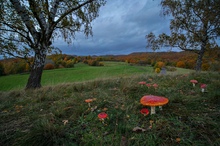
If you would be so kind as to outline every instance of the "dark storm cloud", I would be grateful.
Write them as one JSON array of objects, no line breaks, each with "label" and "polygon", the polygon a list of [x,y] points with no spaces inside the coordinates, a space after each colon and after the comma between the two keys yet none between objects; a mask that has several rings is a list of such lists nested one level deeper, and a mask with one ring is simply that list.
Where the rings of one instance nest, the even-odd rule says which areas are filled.
[{"label": "dark storm cloud", "polygon": [[64,41],[58,40],[54,45],[60,48],[63,52],[63,53],[79,55],[94,55],[117,54],[128,54],[134,52],[145,52],[148,50],[144,47],[146,46],[146,41],[145,37],[147,33],[154,32],[155,34],[159,34],[163,32],[169,32],[169,24],[168,20],[160,16],[161,7],[159,5],[159,1],[155,0],[108,0],[106,5],[100,9],[100,16],[92,23],[93,31],[93,37],[85,38],[84,34],[80,33],[77,33],[76,38],[73,43],[74,44],[68,45],[63,42]]}]

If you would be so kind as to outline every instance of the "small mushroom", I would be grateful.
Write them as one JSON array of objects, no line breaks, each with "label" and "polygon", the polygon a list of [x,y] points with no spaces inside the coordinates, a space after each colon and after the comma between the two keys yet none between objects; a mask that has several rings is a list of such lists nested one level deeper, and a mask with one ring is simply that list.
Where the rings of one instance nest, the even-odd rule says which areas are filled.
[{"label": "small mushroom", "polygon": [[143,96],[140,100],[140,103],[143,105],[152,107],[151,108],[151,115],[156,113],[155,111],[155,107],[157,106],[161,106],[167,104],[169,102],[168,98],[167,98],[160,96],[148,95]]},{"label": "small mushroom", "polygon": [[204,92],[206,87],[208,86],[205,84],[201,84],[200,87],[201,87],[201,91]]},{"label": "small mushroom", "polygon": [[147,83],[146,85],[149,89],[151,86],[151,84]]},{"label": "small mushroom", "polygon": [[147,83],[144,81],[142,81],[137,83],[140,85],[145,85]]},{"label": "small mushroom", "polygon": [[153,83],[153,87],[156,89],[158,86],[159,85],[155,83],[154,85]]},{"label": "small mushroom", "polygon": [[102,112],[98,114],[98,118],[103,122],[101,123],[104,123],[104,119],[108,117],[108,114],[104,112]]},{"label": "small mushroom", "polygon": [[90,102],[94,101],[92,100],[94,99],[86,99],[85,102],[88,103],[89,108],[90,106]]},{"label": "small mushroom", "polygon": [[147,108],[143,108],[140,110],[141,114],[143,114],[145,116],[149,114],[149,110]]},{"label": "small mushroom", "polygon": [[196,80],[190,80],[190,81],[193,85],[194,88],[196,83],[197,85],[198,81]]}]

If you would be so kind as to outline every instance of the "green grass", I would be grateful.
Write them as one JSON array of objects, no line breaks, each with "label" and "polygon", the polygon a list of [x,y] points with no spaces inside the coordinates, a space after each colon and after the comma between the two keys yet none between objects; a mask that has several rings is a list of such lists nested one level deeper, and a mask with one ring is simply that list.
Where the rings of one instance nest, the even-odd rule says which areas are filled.
[{"label": "green grass", "polygon": [[[80,82],[98,79],[103,78],[108,78],[121,77],[137,75],[149,75],[154,74],[153,69],[152,67],[134,66],[132,66],[126,63],[122,62],[104,62],[104,66],[97,67],[95,66],[89,66],[85,64],[81,63],[76,64],[74,68],[68,68],[49,70],[44,70],[42,77],[42,85],[44,86],[62,84],[60,83]],[[24,89],[25,86],[27,82],[29,74],[15,74],[17,75],[1,76],[0,79],[1,86],[0,87],[0,91],[6,91],[18,89]],[[190,71],[191,70],[183,69],[177,69],[179,70],[173,73],[186,73]]]},{"label": "green grass", "polygon": [[[50,146],[54,145],[77,146],[95,146],[99,145],[108,146],[142,146],[146,145],[153,146],[163,145],[172,146],[181,145],[198,146],[203,145],[216,146],[220,146],[220,93],[219,89],[220,85],[220,73],[207,72],[209,73],[193,73],[185,75],[173,74],[164,76],[151,74],[147,75],[142,74],[116,77],[111,79],[107,78],[98,79],[87,82],[67,83],[51,86],[47,86],[40,89],[27,91],[23,90],[0,92],[0,145],[9,146],[13,145],[34,146]],[[156,114],[144,116],[139,111],[144,107],[139,103],[141,96],[149,94],[164,96],[169,99],[169,103],[163,107],[162,112],[156,107]],[[156,83],[160,86],[156,89],[138,85],[138,81],[145,81],[152,84]],[[109,116],[103,123],[98,119],[97,115],[104,110]],[[199,87],[200,82],[208,85],[205,93],[202,93]],[[83,101],[89,98],[97,98],[92,102],[90,107]],[[196,78],[199,82],[194,88],[189,81]],[[134,127],[139,127],[146,131],[134,131]],[[69,120],[65,125],[64,120]],[[153,122],[151,128],[149,122]]]}]

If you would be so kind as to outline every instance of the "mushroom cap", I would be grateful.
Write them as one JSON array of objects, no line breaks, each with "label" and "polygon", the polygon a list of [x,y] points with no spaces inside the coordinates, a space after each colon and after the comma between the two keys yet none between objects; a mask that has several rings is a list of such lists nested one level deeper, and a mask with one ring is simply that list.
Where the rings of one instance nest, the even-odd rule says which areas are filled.
[{"label": "mushroom cap", "polygon": [[146,84],[147,87],[151,87],[151,84],[147,83],[149,84]]},{"label": "mushroom cap", "polygon": [[140,81],[142,82],[138,82],[138,84],[143,85],[147,83],[144,81]]},{"label": "mushroom cap", "polygon": [[93,99],[86,99],[85,102],[89,103],[93,101]]},{"label": "mushroom cap", "polygon": [[201,84],[200,87],[202,88],[206,88],[208,86],[205,84]]},{"label": "mushroom cap", "polygon": [[198,83],[198,81],[196,80],[190,80],[191,83]]},{"label": "mushroom cap", "polygon": [[158,84],[154,83],[156,84],[153,84],[153,87],[156,88],[158,87]]},{"label": "mushroom cap", "polygon": [[98,114],[98,118],[100,119],[104,119],[108,117],[108,115],[104,112],[102,112]]},{"label": "mushroom cap", "polygon": [[168,98],[167,98],[160,96],[150,95],[146,95],[144,96],[140,99],[140,103],[143,105],[148,106],[161,106],[167,104],[169,102]]},{"label": "mushroom cap", "polygon": [[146,115],[150,114],[149,113],[149,110],[147,108],[143,108],[140,110],[141,114]]}]

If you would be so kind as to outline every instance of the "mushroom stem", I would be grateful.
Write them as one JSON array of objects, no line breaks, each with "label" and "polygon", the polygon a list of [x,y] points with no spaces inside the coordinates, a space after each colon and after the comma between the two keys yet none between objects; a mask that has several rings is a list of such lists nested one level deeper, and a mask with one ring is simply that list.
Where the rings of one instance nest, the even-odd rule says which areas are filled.
[{"label": "mushroom stem", "polygon": [[202,88],[201,91],[204,92],[204,88]]},{"label": "mushroom stem", "polygon": [[193,87],[195,87],[195,83],[193,83]]},{"label": "mushroom stem", "polygon": [[104,119],[100,120],[102,121],[102,124],[106,124],[104,123]]},{"label": "mushroom stem", "polygon": [[155,110],[155,106],[151,106],[151,115],[156,113]]},{"label": "mushroom stem", "polygon": [[90,103],[88,103],[89,108],[90,107]]},{"label": "mushroom stem", "polygon": [[162,106],[159,106],[159,108],[162,112]]}]

